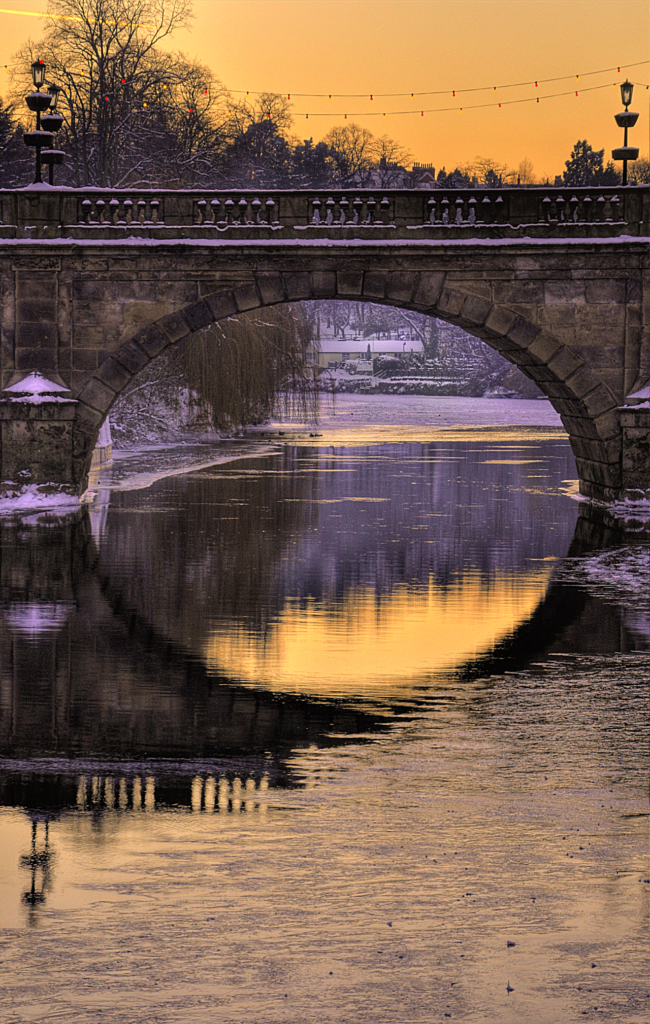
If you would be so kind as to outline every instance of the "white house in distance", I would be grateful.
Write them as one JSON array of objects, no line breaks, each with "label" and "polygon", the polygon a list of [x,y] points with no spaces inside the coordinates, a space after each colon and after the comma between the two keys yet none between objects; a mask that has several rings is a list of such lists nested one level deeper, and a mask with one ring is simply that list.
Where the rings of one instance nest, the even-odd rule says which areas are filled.
[{"label": "white house in distance", "polygon": [[422,352],[423,348],[420,338],[405,325],[403,329],[395,329],[377,332],[371,335],[366,335],[355,325],[351,324],[341,327],[319,318],[316,339],[307,346],[307,359],[323,368],[333,368],[339,364],[354,360],[366,360],[372,365],[372,360],[379,356],[390,356],[395,357]]}]

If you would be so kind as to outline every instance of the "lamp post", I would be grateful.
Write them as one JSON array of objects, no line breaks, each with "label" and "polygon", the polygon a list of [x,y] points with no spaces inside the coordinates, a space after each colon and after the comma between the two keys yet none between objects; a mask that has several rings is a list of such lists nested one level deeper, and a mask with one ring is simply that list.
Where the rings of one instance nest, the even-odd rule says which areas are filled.
[{"label": "lamp post", "polygon": [[32,75],[35,91],[28,94],[25,99],[30,110],[36,113],[36,131],[24,134],[24,141],[26,145],[36,147],[36,171],[34,183],[42,183],[41,166],[41,150],[46,147],[51,147],[54,140],[52,131],[43,130],[41,126],[41,115],[51,106],[52,94],[40,91],[45,79],[45,65],[42,61],[38,60],[32,64]]},{"label": "lamp post", "polygon": [[[63,116],[56,111],[58,100],[58,96],[61,91],[61,87],[50,82],[46,87],[51,98],[48,110],[41,118],[41,127],[45,130],[57,134],[63,123]],[[61,150],[46,148],[41,151],[41,160],[49,166],[49,184],[54,185],[54,166],[63,164],[66,154]]]},{"label": "lamp post", "polygon": [[627,186],[627,160],[635,161],[640,153],[638,148],[628,146],[628,128],[633,127],[638,119],[638,113],[627,111],[632,99],[634,85],[627,80],[620,85],[622,102],[625,108],[624,112],[615,115],[615,119],[618,126],[624,128],[624,145],[612,151],[613,160],[623,160],[623,171],[622,184]]}]

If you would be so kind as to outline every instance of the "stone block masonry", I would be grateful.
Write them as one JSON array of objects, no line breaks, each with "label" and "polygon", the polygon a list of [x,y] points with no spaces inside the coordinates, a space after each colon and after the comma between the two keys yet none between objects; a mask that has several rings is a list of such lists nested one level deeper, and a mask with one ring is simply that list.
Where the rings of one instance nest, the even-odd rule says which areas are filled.
[{"label": "stone block masonry", "polygon": [[[137,372],[164,350],[222,318],[281,302],[336,297],[393,305],[439,317],[488,342],[535,381],[559,411],[571,439],[585,496],[609,501],[636,487],[646,489],[650,468],[647,423],[639,413],[633,426],[621,410],[630,392],[650,382],[650,249],[647,238],[426,238],[416,234],[401,240],[380,224],[372,238],[348,237],[333,228],[301,238],[238,238],[232,233],[217,234],[213,224],[211,238],[140,237],[93,239],[0,240],[0,293],[2,301],[0,359],[1,386],[8,387],[35,370],[71,390],[75,411],[55,413],[36,430],[6,406],[2,421],[2,479],[10,479],[21,465],[38,481],[46,473],[83,491],[98,430],[116,398]],[[29,445],[58,447],[57,458],[40,459]]]}]

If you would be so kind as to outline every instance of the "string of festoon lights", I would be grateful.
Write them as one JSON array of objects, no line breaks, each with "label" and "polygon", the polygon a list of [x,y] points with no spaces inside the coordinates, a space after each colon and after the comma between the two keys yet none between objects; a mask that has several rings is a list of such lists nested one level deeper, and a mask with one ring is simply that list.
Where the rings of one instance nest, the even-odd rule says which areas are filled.
[{"label": "string of festoon lights", "polygon": [[[461,89],[441,89],[425,91],[382,93],[296,93],[273,90],[226,90],[227,94],[245,97],[279,96],[289,101],[300,99],[326,100],[328,104],[334,101],[365,99],[374,105],[380,100],[406,98],[421,100],[426,97],[449,97],[457,102],[464,96],[485,93],[492,94],[491,99],[476,103],[459,102],[436,106],[424,106],[419,103],[409,109],[389,110],[375,107],[362,110],[301,110],[292,112],[294,117],[315,118],[340,118],[346,120],[357,117],[374,117],[423,116],[431,114],[500,108],[530,103],[534,104],[568,96],[578,97],[582,94],[617,87],[621,79],[597,85],[579,86],[579,81],[595,76],[615,72],[620,75],[630,69],[650,65],[650,59],[576,74],[533,79],[496,85],[484,85]],[[570,88],[550,93],[537,91],[543,86],[570,81],[575,84]],[[531,95],[510,99],[503,95],[507,90],[529,88],[533,91]],[[137,86],[138,80],[122,77],[119,86]],[[90,77],[83,68],[76,73],[68,74],[69,79]],[[198,112],[196,98],[187,105],[188,114]],[[156,104],[151,98],[139,101],[143,109]],[[110,91],[104,96],[104,102],[110,102],[115,93]],[[18,65],[4,64],[5,71],[14,70]],[[201,89],[201,96],[210,96],[210,88]],[[650,85],[640,82],[634,83],[648,91]],[[167,83],[159,82],[162,91],[168,88]],[[267,119],[272,119],[272,112],[267,112]],[[236,111],[230,110],[231,115],[236,117]]]}]

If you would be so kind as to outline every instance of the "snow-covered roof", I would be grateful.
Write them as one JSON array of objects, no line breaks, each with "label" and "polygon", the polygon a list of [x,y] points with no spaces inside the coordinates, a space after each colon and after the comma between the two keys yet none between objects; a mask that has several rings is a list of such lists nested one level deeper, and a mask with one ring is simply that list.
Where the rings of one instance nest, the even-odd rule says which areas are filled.
[{"label": "snow-covered roof", "polygon": [[31,404],[60,403],[76,403],[77,400],[63,395],[62,393],[70,394],[70,389],[48,379],[38,371],[34,371],[18,382],[4,389],[4,392],[9,393],[9,397],[2,401],[9,402],[17,402]]},{"label": "snow-covered roof", "polygon": [[400,339],[396,338],[381,339],[360,337],[354,338],[336,338],[329,336],[314,342],[314,349],[324,354],[346,352],[367,352],[368,344],[372,354],[381,354],[399,352],[422,352],[422,342],[417,338]]},{"label": "snow-covered roof", "polygon": [[62,392],[70,392],[70,389],[48,379],[38,371],[34,371],[15,384],[3,389],[4,391],[18,394],[35,395],[54,394]]}]

